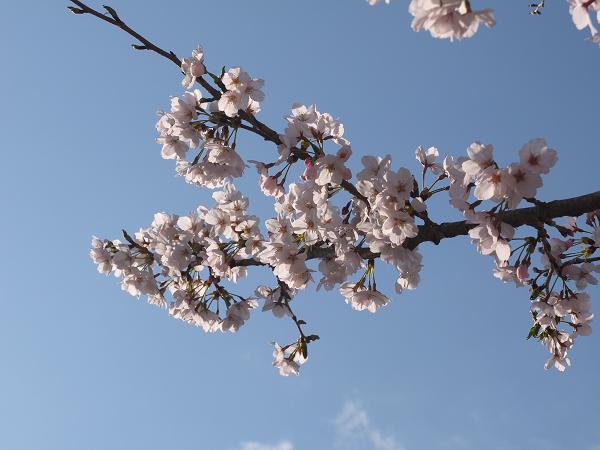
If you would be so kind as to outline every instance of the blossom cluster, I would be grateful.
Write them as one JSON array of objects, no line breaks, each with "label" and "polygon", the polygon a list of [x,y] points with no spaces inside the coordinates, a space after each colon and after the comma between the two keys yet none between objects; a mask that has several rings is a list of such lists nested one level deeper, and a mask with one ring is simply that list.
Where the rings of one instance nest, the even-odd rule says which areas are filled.
[{"label": "blossom cluster", "polygon": [[472,10],[468,0],[446,0],[442,1],[434,0],[412,0],[409,6],[409,13],[413,16],[412,29],[417,32],[423,30],[429,31],[432,37],[452,40],[456,39],[471,38],[477,31],[481,23],[490,28],[496,24],[492,9],[477,10],[477,11]]},{"label": "blossom cluster", "polygon": [[[493,9],[473,10],[471,6],[471,0],[411,0],[409,7],[409,12],[413,17],[411,28],[417,32],[423,30],[429,31],[433,37],[452,40],[472,37],[478,31],[479,25],[483,24],[489,28],[495,25]],[[567,0],[569,4],[569,11],[575,25],[578,30],[589,28],[590,34],[590,41],[600,44],[600,35],[594,24],[593,16],[596,15],[596,20],[600,25],[600,0]],[[544,5],[544,0],[531,4],[532,14],[539,15]],[[381,0],[366,0],[371,5],[377,5]],[[385,0],[386,4],[390,4],[390,0]]]},{"label": "blossom cluster", "polygon": [[[204,98],[199,90],[187,91],[182,95],[171,99],[171,110],[167,112],[160,112],[156,128],[159,133],[157,140],[162,146],[161,155],[164,159],[174,159],[177,164],[177,172],[189,183],[204,187],[214,188],[223,186],[227,178],[237,178],[243,175],[244,163],[236,149],[237,132],[233,132],[229,127],[223,125],[222,116],[235,117],[240,110],[253,115],[260,110],[260,102],[265,98],[262,90],[263,80],[251,78],[249,74],[237,66],[218,77],[214,76],[224,90],[220,98]],[[183,84],[188,90],[206,71],[202,46],[193,51],[192,57],[182,59],[181,68],[184,74]],[[193,158],[186,158],[191,149],[194,153]]]},{"label": "blossom cluster", "polygon": [[278,343],[274,342],[273,362],[273,366],[279,370],[280,375],[285,376],[292,374],[298,375],[300,365],[306,362],[307,355],[306,352],[306,345],[295,343],[281,347]]},{"label": "blossom cluster", "polygon": [[[433,225],[426,202],[435,195],[448,192],[451,205],[463,213],[470,226],[469,235],[480,253],[494,257],[497,278],[530,287],[534,325],[529,334],[544,343],[552,354],[548,364],[564,371],[575,336],[589,334],[592,315],[585,287],[596,282],[597,267],[588,259],[600,245],[600,215],[589,215],[586,223],[591,229],[579,228],[574,218],[565,226],[552,222],[534,224],[535,236],[515,237],[516,231],[504,218],[524,200],[537,204],[536,196],[543,178],[557,162],[556,152],[541,139],[530,140],[521,150],[519,161],[502,168],[494,159],[493,147],[476,142],[468,146],[466,157],[440,159],[436,147],[414,151],[420,167],[420,178],[404,167],[393,167],[391,157],[362,156],[362,168],[354,175],[347,164],[353,152],[342,123],[329,113],[320,112],[315,105],[294,104],[282,133],[266,136],[279,147],[274,161],[247,160],[257,168],[261,192],[274,201],[274,216],[263,222],[248,212],[249,201],[230,181],[243,175],[245,163],[235,146],[240,129],[262,132],[254,116],[263,98],[262,83],[237,67],[215,76],[204,67],[204,53],[199,46],[181,65],[186,90],[198,79],[206,90],[205,73],[214,83],[205,97],[199,89],[171,99],[171,111],[161,113],[157,126],[163,158],[176,160],[178,172],[189,182],[209,189],[223,188],[212,193],[215,203],[210,209],[202,206],[189,215],[157,213],[151,225],[131,235],[124,231],[125,242],[93,238],[91,256],[101,273],[113,274],[121,280],[121,288],[135,297],[147,296],[149,303],[168,309],[169,315],[210,332],[239,330],[262,301],[262,310],[293,321],[300,336],[287,346],[274,343],[274,365],[282,375],[296,374],[308,356],[308,345],[319,338],[304,333],[305,322],[297,318],[290,305],[300,292],[315,283],[316,289],[337,290],[353,310],[375,313],[392,300],[377,287],[376,260],[382,260],[396,270],[395,289],[397,293],[417,288],[424,259],[417,248],[422,231]],[[268,266],[275,278],[275,287],[259,285],[250,296],[232,293],[229,286],[247,275],[250,266]],[[556,229],[565,239],[549,237],[546,226]],[[485,201],[491,204],[489,209],[477,210]],[[576,233],[587,233],[592,237],[575,238]],[[534,256],[540,255],[538,267],[533,267]],[[554,289],[559,280],[563,289]]]},{"label": "blossom cluster", "polygon": [[[432,37],[452,40],[472,37],[479,29],[480,23],[490,28],[495,25],[495,18],[492,9],[472,10],[470,0],[411,0],[409,7],[409,12],[413,17],[411,27],[416,32],[423,30],[430,32]],[[367,0],[370,5],[379,4],[381,0]],[[386,4],[390,4],[390,0],[385,0]]]},{"label": "blossom cluster", "polygon": [[[521,246],[515,250],[521,250],[514,262],[497,271],[495,275],[507,282],[512,282],[519,286],[525,284],[530,286],[532,304],[531,310],[534,323],[527,338],[535,337],[543,343],[551,354],[545,365],[546,369],[552,366],[563,372],[570,363],[568,353],[571,349],[577,336],[587,336],[592,332],[591,325],[593,317],[589,295],[584,290],[589,285],[597,285],[597,280],[593,274],[600,272],[600,266],[587,260],[600,243],[587,237],[575,238],[576,232],[598,234],[598,212],[588,215],[587,224],[593,226],[592,230],[585,230],[578,227],[576,218],[570,218],[564,226],[552,224],[562,236],[550,238],[544,231],[536,238],[526,238]],[[540,256],[537,267],[533,267],[532,259],[537,245]],[[555,287],[559,283],[560,289]]]},{"label": "blossom cluster", "polygon": [[[564,236],[574,236],[576,232],[584,232],[576,225],[576,218],[570,218],[568,226],[561,226],[553,222],[534,224],[535,236],[515,237],[515,230],[510,224],[503,222],[503,216],[525,199],[533,203],[540,203],[535,200],[536,192],[542,185],[542,175],[547,174],[557,161],[556,151],[548,147],[544,139],[535,139],[524,145],[519,154],[521,160],[502,169],[493,158],[493,146],[474,143],[467,149],[468,158],[446,158],[443,165],[450,180],[449,193],[452,205],[463,212],[469,223],[476,225],[468,232],[479,253],[494,257],[496,265],[493,275],[506,282],[512,282],[519,286],[528,285],[531,291],[533,326],[528,337],[537,337],[552,354],[545,367],[553,365],[562,372],[569,363],[568,352],[572,347],[576,336],[589,334],[591,330],[590,323],[593,318],[588,294],[581,291],[589,284],[596,284],[596,279],[590,274],[600,271],[600,267],[588,262],[586,257],[591,255],[599,243],[588,238],[563,240],[549,237],[546,225],[553,227]],[[484,201],[494,202],[495,206],[485,211],[475,211]],[[538,267],[533,267],[535,254],[539,254]],[[558,280],[563,285],[560,291],[554,290]],[[471,193],[477,201],[471,203],[467,202]],[[562,329],[564,325],[570,326],[570,333]],[[598,224],[588,217],[588,224]],[[572,249],[576,245],[582,245],[578,251]],[[575,283],[575,291],[568,283]],[[599,233],[596,228],[588,233]]]},{"label": "blossom cluster", "polygon": [[[161,156],[165,159],[174,159],[177,164],[177,172],[189,183],[199,186],[213,188],[223,186],[227,178],[239,178],[243,173],[245,164],[236,150],[234,137],[227,127],[212,127],[207,124],[209,119],[199,120],[199,114],[207,115],[202,108],[204,104],[200,91],[186,92],[181,96],[171,98],[171,112],[161,112],[156,128],[159,133],[157,140],[162,146]],[[191,160],[185,157],[190,149],[194,149],[194,156]]]},{"label": "blossom cluster", "polygon": [[[279,216],[266,222],[269,233],[268,249],[259,255],[260,261],[273,267],[275,275],[292,287],[303,289],[312,277],[305,263],[307,252],[298,252],[298,241],[305,248],[330,248],[335,251],[330,257],[322,258],[318,268],[322,275],[317,288],[331,289],[337,284],[341,284],[340,291],[354,309],[374,312],[389,301],[370,281],[374,275],[374,266],[368,266],[358,283],[346,283],[346,279],[365,265],[360,253],[363,243],[373,253],[380,254],[382,260],[391,264],[399,271],[396,288],[399,293],[405,288],[414,289],[418,283],[422,256],[415,250],[409,250],[401,246],[406,239],[417,235],[418,231],[414,214],[425,210],[424,202],[418,198],[410,199],[415,179],[407,168],[392,170],[389,154],[384,160],[369,155],[363,158],[364,169],[357,175],[357,191],[363,198],[355,197],[342,208],[333,204],[332,197],[339,192],[341,184],[350,179],[353,174],[345,164],[352,154],[350,142],[343,137],[344,126],[327,113],[320,113],[314,105],[308,106],[296,104],[292,109],[292,114],[286,118],[288,125],[281,137],[280,158],[274,163],[255,162],[261,174],[263,193],[277,197],[275,208]],[[296,149],[303,153],[305,169],[301,176],[302,181],[291,183],[286,193],[283,184],[290,164],[273,176],[268,175],[268,168],[288,160]],[[332,143],[339,147],[335,153],[325,153],[325,143]]]},{"label": "blossom cluster", "polygon": [[208,104],[207,109],[212,110],[216,109],[223,112],[229,117],[235,117],[240,109],[253,114],[260,111],[260,102],[264,100],[264,94],[261,90],[264,84],[263,79],[253,78],[239,67],[234,67],[222,75],[221,80],[226,90],[221,96],[219,100]]},{"label": "blossom cluster", "polygon": [[[181,216],[157,212],[150,227],[141,229],[132,236],[124,232],[126,242],[93,238],[90,255],[101,273],[112,274],[121,279],[121,288],[135,297],[147,295],[149,303],[162,307],[167,307],[171,316],[203,328],[206,332],[223,331],[237,331],[249,317],[249,311],[257,307],[256,297],[244,298],[228,291],[222,284],[225,279],[234,282],[247,275],[247,268],[240,264],[263,239],[258,226],[258,217],[247,214],[248,200],[228,182],[222,191],[212,193],[216,203],[212,209],[200,207],[192,214]],[[169,303],[167,293],[172,297]]]}]

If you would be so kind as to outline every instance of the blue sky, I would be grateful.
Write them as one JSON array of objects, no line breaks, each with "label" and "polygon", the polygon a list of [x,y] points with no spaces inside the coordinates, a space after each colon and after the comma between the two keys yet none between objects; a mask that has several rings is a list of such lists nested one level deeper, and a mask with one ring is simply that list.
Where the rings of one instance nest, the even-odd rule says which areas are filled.
[{"label": "blue sky", "polygon": [[[0,261],[4,281],[0,319],[0,448],[15,450],[149,450],[170,448],[184,450],[385,450],[554,449],[599,450],[600,442],[599,333],[579,340],[572,354],[573,366],[564,374],[543,371],[546,349],[524,339],[530,326],[528,295],[491,277],[492,261],[478,255],[465,237],[422,248],[425,266],[419,290],[393,298],[392,304],[374,315],[352,311],[338,294],[309,291],[297,298],[296,310],[321,337],[300,377],[280,378],[271,366],[271,340],[294,339],[292,324],[258,312],[237,335],[207,335],[122,292],[115,279],[98,275],[88,256],[90,236],[118,237],[122,227],[132,230],[148,225],[157,210],[184,214],[210,199],[209,194],[176,179],[172,162],[160,159],[160,148],[154,141],[155,111],[168,107],[169,96],[181,93],[178,69],[156,55],[130,50],[131,38],[90,17],[74,16],[66,11],[67,1],[6,2],[0,20],[4,64],[0,76],[0,98],[5,160],[0,169],[0,182],[5,218],[0,224],[4,257]],[[363,154],[392,154],[395,162],[415,170],[414,151],[417,145],[436,145],[442,154],[461,154],[474,139],[494,144],[499,162],[513,162],[523,142],[543,136],[559,153],[559,164],[545,180],[541,199],[563,198],[598,190],[597,78],[600,71],[600,49],[583,40],[588,35],[573,28],[565,1],[550,1],[541,18],[527,15],[527,1],[477,1],[476,5],[495,7],[498,24],[495,30],[481,30],[474,39],[452,44],[411,32],[404,0],[370,9],[364,0],[180,0],[169,2],[116,0],[111,3],[132,26],[166,48],[184,57],[199,43],[204,44],[210,68],[239,65],[266,81],[262,120],[279,130],[292,102],[312,103],[340,118],[353,145],[355,165]],[[253,212],[268,218],[271,202],[258,195],[252,173],[237,185],[251,196]],[[249,136],[238,149],[247,158],[273,154],[273,147]],[[442,199],[431,213],[441,221],[455,218]],[[589,290],[596,304],[600,292]]]}]

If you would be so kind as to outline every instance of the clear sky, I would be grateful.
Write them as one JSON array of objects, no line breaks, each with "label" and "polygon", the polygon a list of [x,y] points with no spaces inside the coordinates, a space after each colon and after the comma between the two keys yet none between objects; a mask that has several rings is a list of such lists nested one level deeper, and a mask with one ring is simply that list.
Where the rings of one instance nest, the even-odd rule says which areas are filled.
[{"label": "clear sky", "polygon": [[[0,75],[0,121],[4,143],[0,179],[4,218],[0,223],[3,255],[0,327],[0,448],[8,450],[402,450],[600,450],[600,332],[579,340],[572,354],[573,367],[563,374],[542,369],[548,353],[540,344],[524,340],[530,326],[528,294],[492,278],[492,261],[477,254],[465,237],[422,248],[425,265],[419,290],[393,297],[393,303],[375,315],[353,311],[338,294],[308,291],[295,300],[297,311],[321,337],[299,377],[281,378],[271,366],[271,340],[294,339],[293,324],[259,312],[237,335],[207,335],[122,292],[116,280],[99,275],[88,256],[91,234],[117,239],[123,226],[132,231],[149,224],[157,210],[185,214],[211,197],[174,176],[173,162],[162,160],[155,139],[156,110],[169,107],[169,96],[182,93],[177,67],[153,54],[131,50],[132,39],[94,18],[68,14],[66,1],[1,2],[0,31],[3,65]],[[317,103],[319,109],[340,117],[353,144],[355,165],[363,154],[392,154],[396,163],[418,171],[413,153],[417,145],[436,145],[442,154],[462,154],[473,140],[494,144],[499,162],[515,162],[519,148],[531,138],[544,137],[559,153],[559,164],[546,179],[540,199],[562,198],[598,190],[599,147],[597,110],[600,51],[572,26],[565,0],[550,0],[541,18],[528,16],[527,0],[475,0],[474,5],[496,7],[497,28],[481,30],[474,39],[454,44],[411,32],[405,0],[394,0],[391,6],[369,7],[364,0],[218,0],[114,1],[110,4],[135,28],[182,58],[199,43],[205,46],[209,68],[238,65],[266,81],[262,120],[280,131],[292,102]],[[251,196],[253,212],[268,218],[271,202],[258,195],[252,169],[237,185]],[[270,145],[248,137],[239,148],[244,157],[258,159],[275,151]],[[441,221],[455,218],[442,200],[431,215]],[[598,305],[600,290],[591,288],[590,293]],[[252,282],[241,284],[250,293]]]}]

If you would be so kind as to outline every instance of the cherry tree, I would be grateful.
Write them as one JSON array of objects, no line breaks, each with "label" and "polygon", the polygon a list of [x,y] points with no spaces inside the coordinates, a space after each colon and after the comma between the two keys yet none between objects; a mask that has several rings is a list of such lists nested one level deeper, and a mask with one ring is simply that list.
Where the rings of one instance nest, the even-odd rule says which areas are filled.
[{"label": "cherry tree", "polygon": [[[182,216],[159,211],[149,226],[132,233],[123,230],[123,240],[93,238],[90,254],[100,273],[116,275],[123,290],[135,297],[145,296],[150,304],[167,310],[170,316],[210,332],[237,332],[258,308],[279,318],[288,317],[299,335],[292,343],[274,343],[273,363],[281,375],[297,374],[307,359],[309,346],[319,339],[294,312],[295,299],[300,292],[312,288],[337,291],[353,310],[376,313],[393,299],[378,288],[376,267],[386,263],[397,271],[395,293],[418,288],[423,262],[420,245],[468,235],[477,250],[495,261],[494,276],[505,282],[529,289],[532,324],[527,336],[544,344],[550,355],[544,367],[563,371],[570,364],[569,353],[577,337],[590,335],[593,316],[587,286],[597,284],[600,257],[594,255],[600,246],[600,191],[548,202],[537,199],[537,191],[557,161],[557,152],[541,137],[526,142],[509,165],[495,161],[493,145],[473,142],[463,155],[441,157],[436,147],[415,149],[416,171],[395,165],[390,155],[361,157],[362,169],[353,175],[347,164],[353,153],[342,122],[313,105],[293,104],[279,132],[257,119],[264,99],[264,81],[235,66],[215,72],[210,70],[204,49],[198,46],[184,59],[159,47],[128,26],[111,6],[104,6],[105,14],[77,0],[72,0],[72,13],[90,15],[121,29],[137,40],[134,49],[152,51],[178,66],[182,75],[183,94],[170,100],[170,110],[161,112],[156,126],[162,158],[174,161],[177,174],[188,183],[211,190],[214,203]],[[252,214],[249,198],[234,186],[235,178],[255,177],[266,200],[274,206],[272,217],[260,218]],[[240,133],[253,133],[274,146],[272,157],[261,161],[245,158],[236,141]],[[439,222],[427,206],[431,197],[443,195],[464,217],[463,221]],[[272,284],[256,286],[254,293],[239,292],[234,284],[260,265],[272,271]],[[244,172],[251,164],[258,174]],[[412,5],[429,3],[413,0]]]}]

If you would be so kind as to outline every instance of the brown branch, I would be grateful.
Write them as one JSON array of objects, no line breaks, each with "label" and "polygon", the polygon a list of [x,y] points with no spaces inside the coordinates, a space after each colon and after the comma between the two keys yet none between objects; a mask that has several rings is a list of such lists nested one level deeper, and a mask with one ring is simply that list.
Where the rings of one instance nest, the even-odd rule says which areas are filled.
[{"label": "brown branch", "polygon": [[[110,15],[106,15],[88,6],[80,0],[69,0],[79,8],[70,7],[69,9],[76,14],[89,14],[121,29],[139,41],[143,45],[137,45],[133,48],[152,51],[174,63],[179,69],[181,66],[181,60],[171,51],[167,51],[159,47],[127,25],[117,14],[115,10],[105,6]],[[264,138],[278,145],[281,144],[278,133],[263,123],[259,121],[251,114],[244,111],[240,111],[240,117],[253,125],[256,129],[255,133],[259,134]],[[220,92],[208,83],[208,81],[201,77],[197,77],[197,82],[201,84],[211,95],[217,99],[221,96]]]},{"label": "brown branch", "polygon": [[[540,205],[508,211],[504,213],[502,221],[516,228],[523,226],[530,226],[535,227],[552,219],[568,216],[577,216],[600,209],[600,190],[596,192],[576,197],[548,202]],[[446,222],[439,224],[432,222],[425,225],[420,225],[418,235],[405,241],[404,246],[410,249],[414,249],[424,242],[432,242],[437,245],[441,240],[468,235],[469,230],[477,226],[466,221],[457,221],[455,222]],[[307,259],[330,257],[336,256],[332,248],[321,248],[310,251]],[[367,249],[359,249],[359,254],[366,259],[380,256]]]},{"label": "brown branch", "polygon": [[228,264],[232,267],[240,267],[259,266],[268,266],[268,264],[257,260],[252,258],[248,258],[250,259],[233,260]]},{"label": "brown branch", "polygon": [[136,49],[152,51],[168,59],[174,63],[179,67],[181,66],[181,62],[177,56],[171,51],[168,52],[160,48],[129,27],[126,23],[121,20],[114,9],[105,6],[105,9],[109,12],[110,17],[90,7],[78,0],[69,0],[79,7],[79,11],[75,8],[70,8],[71,11],[77,14],[90,14],[110,24],[118,27],[139,41],[143,45],[136,47]]},{"label": "brown branch", "polygon": [[[523,226],[537,227],[542,223],[556,218],[568,216],[577,216],[600,209],[600,191],[572,198],[553,201],[532,207],[522,208],[505,212],[503,216],[502,221],[516,228]],[[474,228],[477,224],[470,224],[465,221],[458,221],[454,222],[446,222],[439,224],[432,222],[425,225],[420,225],[418,235],[405,241],[404,246],[410,249],[416,249],[421,243],[432,242],[437,245],[441,240],[468,235],[469,230]],[[328,247],[310,247],[307,251],[307,260],[336,257],[333,246]],[[358,248],[357,252],[363,259],[378,258],[380,254],[371,252],[368,248]],[[267,265],[254,259],[246,259],[235,262],[237,266],[252,266]],[[586,261],[592,261],[589,257]]]},{"label": "brown branch", "polygon": [[346,180],[342,180],[340,186],[349,193],[362,201],[367,205],[367,208],[370,212],[371,206],[367,198],[359,192],[357,188],[350,182]]},{"label": "brown branch", "polygon": [[579,258],[575,258],[567,261],[561,265],[566,266],[576,264],[590,263],[600,261],[600,257],[583,257]]},{"label": "brown branch", "polygon": [[[552,201],[540,205],[508,211],[503,214],[502,221],[516,228],[526,225],[534,227],[555,218],[569,216],[577,216],[600,209],[600,190],[596,192],[572,198]],[[408,239],[405,246],[409,248],[416,248],[420,243],[429,242],[437,244],[443,239],[451,238],[468,234],[468,231],[476,226],[465,221],[440,223],[420,226],[418,235],[414,238]]]}]

